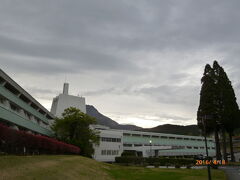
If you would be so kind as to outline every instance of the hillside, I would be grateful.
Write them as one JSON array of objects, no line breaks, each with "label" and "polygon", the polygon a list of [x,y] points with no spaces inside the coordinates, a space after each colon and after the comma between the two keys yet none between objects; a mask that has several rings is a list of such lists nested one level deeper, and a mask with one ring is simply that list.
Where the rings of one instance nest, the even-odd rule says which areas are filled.
[{"label": "hillside", "polygon": [[87,114],[91,116],[96,118],[98,124],[107,126],[114,129],[132,130],[140,129],[142,128],[134,125],[123,125],[118,123],[110,118],[106,116],[105,116],[98,111],[94,106],[90,105],[86,105],[86,108]]},{"label": "hillside", "polygon": [[152,128],[143,128],[133,125],[124,125],[120,124],[108,117],[100,113],[95,107],[91,105],[87,105],[86,108],[88,116],[89,115],[96,118],[98,124],[107,126],[114,129],[133,130],[138,130],[151,132],[166,133],[172,134],[189,135],[193,135],[195,136],[200,135],[200,131],[197,126],[198,125],[191,125],[185,126],[168,124],[162,125]]},{"label": "hillside", "polygon": [[181,125],[164,124],[166,125],[161,125],[153,128],[143,129],[143,131],[154,132],[165,133],[172,134],[187,135],[191,135],[196,136],[201,135],[200,132],[200,131],[197,125],[179,126]]}]

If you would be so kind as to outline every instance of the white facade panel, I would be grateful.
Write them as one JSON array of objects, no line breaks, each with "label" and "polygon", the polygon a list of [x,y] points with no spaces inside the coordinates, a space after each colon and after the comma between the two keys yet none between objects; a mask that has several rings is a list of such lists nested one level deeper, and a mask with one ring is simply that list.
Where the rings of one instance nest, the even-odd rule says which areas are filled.
[{"label": "white facade panel", "polygon": [[93,158],[98,161],[109,162],[113,162],[115,161],[115,157],[121,156],[121,155],[123,151],[122,138],[122,134],[123,133],[114,131],[108,130],[98,130],[100,134],[100,141],[99,145],[95,145],[94,148],[95,150]]},{"label": "white facade panel", "polygon": [[77,96],[69,95],[68,92],[68,86],[70,86],[66,83],[65,82],[64,87],[63,94],[61,94],[53,99],[51,110],[51,113],[58,117],[61,117],[64,110],[70,107],[74,107],[79,109],[84,113],[86,113],[86,106],[85,99],[86,98]]}]

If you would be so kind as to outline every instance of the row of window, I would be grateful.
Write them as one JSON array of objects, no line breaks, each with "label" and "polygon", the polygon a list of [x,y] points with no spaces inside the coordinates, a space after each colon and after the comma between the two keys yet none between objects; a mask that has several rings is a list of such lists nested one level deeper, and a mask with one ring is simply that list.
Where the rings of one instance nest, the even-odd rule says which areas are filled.
[{"label": "row of window", "polygon": [[[187,138],[182,137],[178,137],[166,136],[161,136],[151,135],[137,134],[123,133],[124,136],[140,137],[154,138],[169,139],[185,140],[200,141],[204,141],[204,139],[189,138],[185,137]],[[213,142],[213,140],[208,140],[209,142]]]},{"label": "row of window", "polygon": [[36,117],[26,111],[18,106],[11,102],[5,98],[1,96],[0,97],[0,104],[1,104],[5,106],[7,105],[9,109],[10,108],[13,111],[25,117],[25,118],[34,122],[45,128],[49,128],[48,124]]},{"label": "row of window", "polygon": [[[205,149],[205,147],[195,147],[197,146],[194,147],[190,146],[186,146],[187,149]],[[215,147],[211,147],[211,149],[215,149]],[[210,147],[207,148],[210,149]]]},{"label": "row of window", "polygon": [[119,150],[102,150],[101,153],[101,155],[119,155]]},{"label": "row of window", "polygon": [[[172,148],[177,149],[186,149],[184,148],[191,149],[204,149],[206,148],[202,146],[202,147],[193,146],[195,147],[189,146],[184,147],[186,146],[175,146]],[[145,146],[150,146],[150,144],[143,144],[145,145],[141,144],[123,144],[124,147],[134,147],[132,146],[136,147]],[[156,146],[164,146],[162,145],[153,145]],[[215,147],[212,147],[211,149],[215,149]],[[210,149],[210,148],[209,146],[208,149]]]},{"label": "row of window", "polygon": [[8,82],[6,82],[0,75],[0,84],[2,84],[4,88],[16,96],[24,102],[30,106],[34,109],[38,111],[40,113],[45,116],[45,114],[48,119],[52,119],[53,118],[42,109],[40,108],[39,110],[39,106],[28,98],[28,97],[23,94],[21,94],[19,90],[16,89],[13,85]]},{"label": "row of window", "polygon": [[119,138],[113,138],[105,137],[101,137],[101,141],[106,142],[121,142],[121,139]]}]

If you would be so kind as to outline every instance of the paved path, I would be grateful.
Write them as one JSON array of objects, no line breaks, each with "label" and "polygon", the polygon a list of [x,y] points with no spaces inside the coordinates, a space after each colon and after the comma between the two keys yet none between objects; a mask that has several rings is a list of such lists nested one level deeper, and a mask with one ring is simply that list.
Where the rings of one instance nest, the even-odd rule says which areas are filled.
[{"label": "paved path", "polygon": [[221,167],[220,169],[224,170],[227,175],[228,180],[240,180],[240,167],[237,167],[231,166],[229,167]]}]

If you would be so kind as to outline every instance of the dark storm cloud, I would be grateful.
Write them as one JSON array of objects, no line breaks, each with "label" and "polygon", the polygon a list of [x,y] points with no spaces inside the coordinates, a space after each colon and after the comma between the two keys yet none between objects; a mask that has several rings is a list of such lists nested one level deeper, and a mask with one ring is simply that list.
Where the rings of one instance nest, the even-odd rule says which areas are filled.
[{"label": "dark storm cloud", "polygon": [[[126,103],[133,101],[130,97],[150,99],[155,106],[164,111],[172,111],[164,106],[177,104],[186,107],[192,106],[192,114],[186,112],[174,118],[168,117],[170,119],[191,121],[194,117],[199,99],[200,81],[203,71],[204,65],[216,59],[223,65],[233,84],[236,94],[240,96],[239,74],[240,60],[240,26],[239,22],[240,16],[239,10],[240,1],[236,0],[229,1],[217,0],[184,0],[178,1],[170,0],[166,1],[160,0],[124,0],[120,1],[108,0],[92,0],[86,1],[78,0],[0,0],[0,60],[3,70],[20,75],[24,74],[22,82],[33,76],[37,82],[43,77],[48,77],[47,81],[37,87],[28,86],[31,93],[36,94],[39,98],[44,93],[49,100],[55,91],[55,85],[59,85],[53,77],[59,77],[66,74],[70,74],[71,79],[79,89],[84,89],[84,95],[95,99],[100,96],[109,98],[100,103],[104,106],[111,102],[112,97],[122,97],[127,95]],[[111,107],[108,111],[115,111],[114,107]],[[45,87],[54,89],[47,91]],[[188,120],[180,118],[186,116]],[[145,109],[150,108],[146,105]],[[182,112],[184,108],[178,111]]]}]

